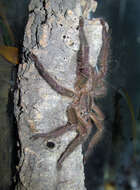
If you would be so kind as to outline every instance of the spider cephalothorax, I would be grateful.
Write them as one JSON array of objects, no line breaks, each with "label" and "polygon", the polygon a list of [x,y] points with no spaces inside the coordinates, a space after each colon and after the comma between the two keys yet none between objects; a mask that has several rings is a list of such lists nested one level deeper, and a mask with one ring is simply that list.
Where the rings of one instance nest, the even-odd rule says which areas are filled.
[{"label": "spider cephalothorax", "polygon": [[109,43],[109,39],[105,25],[105,23],[102,18],[100,21],[103,27],[102,34],[103,44],[100,53],[99,57],[100,71],[97,72],[89,63],[89,48],[88,43],[86,39],[83,27],[84,25],[84,21],[82,17],[80,17],[79,22],[79,31],[80,47],[77,56],[77,61],[76,78],[74,86],[74,92],[61,86],[56,82],[44,68],[42,64],[40,63],[35,55],[31,54],[31,58],[32,58],[39,73],[50,86],[61,95],[70,97],[73,99],[71,104],[67,108],[67,116],[68,120],[66,126],[61,126],[55,130],[48,133],[40,133],[36,134],[31,138],[36,139],[40,137],[44,138],[48,140],[52,138],[60,136],[69,130],[77,130],[77,136],[70,143],[66,149],[61,155],[57,162],[57,167],[61,169],[62,163],[64,160],[75,148],[77,146],[85,141],[89,135],[91,130],[93,126],[92,122],[94,122],[97,128],[97,131],[89,143],[87,150],[85,154],[85,159],[87,158],[90,152],[92,147],[98,142],[102,135],[103,131],[103,125],[104,115],[98,106],[95,104],[94,99],[95,97],[104,93],[106,88],[98,83],[102,83],[104,77],[106,73]]}]

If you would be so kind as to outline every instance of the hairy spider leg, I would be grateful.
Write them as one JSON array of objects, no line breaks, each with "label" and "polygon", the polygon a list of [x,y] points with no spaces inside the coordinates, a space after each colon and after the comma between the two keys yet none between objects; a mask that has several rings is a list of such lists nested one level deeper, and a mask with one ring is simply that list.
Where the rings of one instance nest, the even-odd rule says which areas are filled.
[{"label": "hairy spider leg", "polygon": [[81,71],[83,71],[82,68],[83,62],[83,58],[82,47],[80,43],[80,48],[77,53],[77,60],[76,75],[76,80],[74,86],[75,90],[78,91],[85,85],[88,79],[86,75]]},{"label": "hairy spider leg", "polygon": [[76,126],[76,131],[78,134],[71,142],[67,147],[64,152],[63,152],[58,160],[57,164],[57,168],[60,169],[62,167],[62,163],[65,159],[67,157],[72,153],[77,146],[84,142],[90,133],[92,126],[91,122],[90,121],[86,121],[86,119],[82,118],[81,113],[80,115],[80,110],[77,110],[72,107],[68,110],[72,113],[69,113],[69,117],[70,119],[73,115],[73,113],[75,114],[74,119],[72,122],[74,122]]},{"label": "hairy spider leg", "polygon": [[105,117],[103,113],[99,107],[94,104],[93,103],[91,110],[95,110],[94,111],[96,114],[99,120],[102,121],[106,118]]},{"label": "hairy spider leg", "polygon": [[[88,79],[92,76],[92,87],[95,96],[99,96],[102,95],[106,93],[106,88],[105,88],[103,83],[104,83],[103,79],[106,74],[107,70],[108,48],[109,50],[109,36],[106,29],[105,23],[103,19],[100,19],[100,21],[103,27],[102,32],[102,42],[103,44],[99,55],[98,60],[100,66],[100,70],[98,72],[90,66],[89,61],[89,47],[84,31],[83,27],[84,25],[84,21],[82,17],[80,17],[79,24],[79,32],[80,46],[81,54],[78,54],[79,58],[79,63],[77,68],[78,72],[77,72],[80,77],[78,77],[79,81],[77,81],[76,85],[82,88],[86,83]],[[98,89],[97,86],[100,85],[100,86]]]},{"label": "hairy spider leg", "polygon": [[106,29],[105,23],[103,19],[100,19],[100,21],[102,25],[103,29],[102,27],[102,45],[99,56],[98,57],[98,61],[96,66],[97,68],[99,64],[99,68],[97,69],[95,68],[93,72],[93,88],[94,96],[100,96],[106,94],[106,88],[104,82],[104,77],[106,76],[107,70],[107,64],[109,52],[110,37]]},{"label": "hairy spider leg", "polygon": [[39,73],[42,77],[52,88],[53,89],[59,93],[60,94],[64,96],[71,97],[75,96],[74,95],[74,92],[73,91],[66,88],[60,85],[54,80],[43,66],[39,61],[37,57],[38,56],[36,56],[33,54],[31,54],[30,57],[32,58],[35,63],[35,65]]},{"label": "hairy spider leg", "polygon": [[105,25],[105,21],[102,19],[100,19],[100,21],[102,25],[103,29],[102,30],[102,45],[99,56],[98,57],[98,64],[100,68],[99,70],[98,68],[98,73],[96,68],[96,72],[95,72],[97,76],[96,79],[97,80],[101,78],[104,78],[105,74],[106,76],[107,68],[107,63],[108,59],[109,51],[110,37],[108,33]]},{"label": "hairy spider leg", "polygon": [[90,122],[83,121],[85,120],[81,117],[77,118],[79,119],[79,122],[77,126],[76,131],[78,134],[71,142],[67,147],[65,151],[63,152],[58,160],[57,164],[57,168],[60,169],[61,169],[63,161],[64,161],[66,157],[67,157],[74,151],[76,147],[85,141],[89,135],[92,127],[92,124],[88,123]]},{"label": "hairy spider leg", "polygon": [[67,147],[63,153],[61,155],[57,162],[57,168],[60,169],[62,168],[62,164],[66,157],[68,157],[75,149],[75,148],[83,142],[85,137],[82,132],[80,133],[79,131],[79,133],[74,139]]},{"label": "hairy spider leg", "polygon": [[35,140],[39,138],[43,138],[47,140],[48,140],[52,138],[56,138],[60,136],[61,136],[68,131],[75,130],[76,129],[76,125],[74,124],[67,123],[66,125],[62,126],[61,126],[58,128],[50,132],[46,133],[38,133],[32,136],[31,139]]},{"label": "hairy spider leg", "polygon": [[89,56],[89,50],[88,43],[85,36],[83,28],[84,22],[83,18],[81,17],[80,16],[79,23],[79,35],[80,45],[79,50],[77,54],[77,65],[76,72],[77,78],[75,84],[75,90],[77,91],[83,88],[87,81],[88,81],[89,77],[90,70],[90,66],[88,62]]},{"label": "hairy spider leg", "polygon": [[81,67],[82,71],[81,74],[85,75],[88,79],[89,77],[90,68],[89,61],[89,46],[85,35],[83,25],[84,27],[84,21],[82,17],[80,17],[79,24],[79,36],[82,52],[83,56],[82,58]]},{"label": "hairy spider leg", "polygon": [[[92,112],[90,114],[90,118],[92,119],[95,124],[97,128],[97,131],[91,139],[86,152],[84,156],[84,163],[85,163],[89,156],[92,151],[90,150],[96,145],[97,145],[101,138],[103,133],[103,125],[102,123],[103,117],[102,120],[99,120],[96,114]],[[100,114],[103,115],[103,114],[100,109]],[[98,109],[97,113],[99,111]]]},{"label": "hairy spider leg", "polygon": [[66,125],[61,126],[58,128],[50,132],[46,133],[38,133],[32,136],[31,138],[35,140],[41,137],[42,138],[46,138],[44,139],[48,140],[52,138],[56,138],[62,135],[68,131],[74,130],[76,129],[77,121],[77,117],[76,112],[74,108],[70,106],[68,106],[67,110],[66,114],[67,112],[67,115],[68,121]]}]

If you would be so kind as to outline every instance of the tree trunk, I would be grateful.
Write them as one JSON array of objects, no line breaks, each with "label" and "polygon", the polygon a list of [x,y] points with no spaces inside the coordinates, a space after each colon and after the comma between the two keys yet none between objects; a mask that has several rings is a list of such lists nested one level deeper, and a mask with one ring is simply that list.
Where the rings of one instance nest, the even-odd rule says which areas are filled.
[{"label": "tree trunk", "polygon": [[76,133],[75,131],[70,131],[59,137],[51,140],[51,143],[47,143],[40,138],[34,141],[30,137],[36,133],[47,132],[51,131],[67,123],[66,108],[72,101],[72,99],[60,95],[47,84],[42,78],[31,60],[28,56],[28,52],[33,52],[38,58],[45,68],[57,82],[68,89],[74,90],[74,84],[76,76],[76,58],[79,47],[79,32],[78,28],[79,22],[79,16],[81,16],[82,8],[87,1],[88,5],[86,7],[84,16],[85,24],[84,28],[87,39],[89,43],[90,50],[89,61],[95,67],[102,43],[102,26],[99,19],[88,20],[88,15],[91,10],[95,9],[96,2],[92,1],[58,0],[57,1],[51,0],[35,0],[37,1],[32,0],[29,6],[29,17],[25,32],[23,47],[23,55],[22,64],[19,65],[18,76],[18,87],[15,93],[15,113],[17,121],[21,150],[20,161],[18,166],[19,180],[16,189],[25,190],[23,189],[50,190],[63,189],[67,190],[71,189],[76,190],[81,190],[85,189],[84,184],[84,172],[82,150],[82,146],[80,145],[69,155],[63,163],[61,171],[56,168],[56,162],[71,140],[75,137]]}]

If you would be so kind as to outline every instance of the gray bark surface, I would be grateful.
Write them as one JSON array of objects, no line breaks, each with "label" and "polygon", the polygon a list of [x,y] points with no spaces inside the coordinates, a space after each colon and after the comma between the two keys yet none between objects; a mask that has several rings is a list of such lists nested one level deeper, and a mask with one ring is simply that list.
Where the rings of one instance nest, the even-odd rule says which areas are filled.
[{"label": "gray bark surface", "polygon": [[[84,182],[84,171],[83,162],[82,147],[80,144],[66,159],[63,164],[62,169],[58,171],[56,167],[56,162],[71,140],[75,137],[76,133],[75,131],[65,133],[63,136],[50,140],[55,145],[54,148],[47,147],[47,143],[40,138],[38,140],[34,141],[30,138],[33,134],[51,131],[67,123],[66,108],[72,101],[72,99],[60,95],[49,86],[42,78],[39,74],[34,65],[28,57],[28,52],[33,52],[38,58],[45,68],[58,83],[69,89],[74,90],[74,84],[76,76],[76,58],[79,47],[79,32],[78,30],[79,18],[84,1],[67,0],[47,1],[32,0],[29,6],[29,17],[25,32],[23,47],[23,57],[22,64],[19,65],[18,76],[18,88],[15,94],[15,113],[17,121],[19,137],[21,145],[21,150],[20,161],[18,166],[19,178],[19,182],[16,187],[17,190],[33,190],[81,190],[85,189]],[[90,48],[90,56],[89,60],[93,67],[96,64],[102,43],[102,26],[100,23],[99,19],[88,20],[87,14],[84,15],[85,21],[84,29]],[[86,13],[91,10],[91,6],[87,7]],[[92,8],[95,8],[95,2],[92,2]]]}]

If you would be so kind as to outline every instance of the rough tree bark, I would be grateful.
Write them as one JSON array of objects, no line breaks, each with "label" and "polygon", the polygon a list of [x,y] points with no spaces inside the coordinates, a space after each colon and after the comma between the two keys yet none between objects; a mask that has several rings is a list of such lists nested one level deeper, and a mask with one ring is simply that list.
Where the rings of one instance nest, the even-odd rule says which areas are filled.
[{"label": "rough tree bark", "polygon": [[64,161],[62,169],[59,172],[56,168],[56,161],[69,143],[75,136],[76,132],[69,132],[58,138],[50,140],[54,145],[54,147],[40,139],[34,141],[29,137],[38,132],[49,132],[67,123],[66,108],[72,100],[71,98],[63,97],[51,88],[42,78],[39,74],[34,65],[28,57],[28,52],[34,52],[47,70],[59,83],[69,89],[73,89],[76,75],[76,57],[79,46],[79,32],[78,30],[79,18],[86,1],[88,4],[84,12],[85,24],[84,29],[90,48],[90,63],[95,67],[102,43],[102,26],[100,23],[99,19],[88,20],[88,15],[91,10],[94,12],[97,3],[95,1],[73,0],[55,0],[32,0],[29,6],[29,17],[25,32],[23,47],[23,55],[22,64],[19,65],[18,76],[18,87],[15,93],[15,113],[17,121],[21,152],[19,166],[18,164],[19,181],[15,189],[22,190],[30,190],[34,189],[39,190],[52,190],[61,189],[81,190],[85,189],[84,182],[84,174],[82,150],[82,145],[78,146],[72,154]]}]

